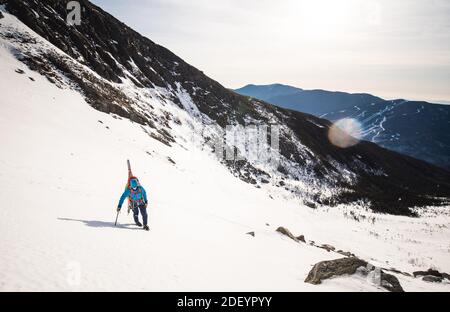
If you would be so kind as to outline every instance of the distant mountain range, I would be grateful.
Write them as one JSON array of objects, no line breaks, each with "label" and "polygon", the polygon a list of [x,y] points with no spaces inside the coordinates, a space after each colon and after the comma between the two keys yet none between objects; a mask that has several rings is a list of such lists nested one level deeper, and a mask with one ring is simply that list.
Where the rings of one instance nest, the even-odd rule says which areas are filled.
[{"label": "distant mountain range", "polygon": [[362,138],[389,149],[420,159],[445,168],[450,169],[450,105],[434,104],[422,101],[410,101],[402,99],[388,100],[366,93],[355,93],[335,92],[323,90],[306,90],[282,84],[260,85],[250,84],[242,88],[235,90],[237,93],[259,99],[281,107],[310,114],[333,121],[345,118],[354,118],[362,124]]}]

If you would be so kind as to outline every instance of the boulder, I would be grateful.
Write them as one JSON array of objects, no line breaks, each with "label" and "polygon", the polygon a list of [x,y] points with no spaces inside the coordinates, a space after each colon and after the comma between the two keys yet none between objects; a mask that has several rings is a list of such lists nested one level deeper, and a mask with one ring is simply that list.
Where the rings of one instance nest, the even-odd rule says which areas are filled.
[{"label": "boulder", "polygon": [[306,201],[308,202],[304,202],[304,206],[305,205],[310,208],[314,209],[317,208],[316,204],[313,202],[312,202]]},{"label": "boulder", "polygon": [[304,235],[299,235],[301,236],[297,236],[296,238],[298,241],[302,241],[300,242],[306,243]]},{"label": "boulder", "polygon": [[335,247],[331,245],[327,244],[323,244],[318,248],[321,248],[327,250],[328,252],[336,250],[335,249]]},{"label": "boulder", "polygon": [[404,292],[403,288],[402,288],[400,283],[398,279],[393,275],[381,271],[381,286],[391,292]]},{"label": "boulder", "polygon": [[336,252],[347,257],[355,257],[355,255],[353,253],[346,251],[339,250]]},{"label": "boulder", "polygon": [[286,228],[282,227],[278,227],[276,231],[286,236],[287,236],[293,240],[297,242],[298,242],[298,239]]},{"label": "boulder", "polygon": [[357,274],[365,277],[369,274],[370,270],[366,267],[361,266],[356,269],[355,274]]},{"label": "boulder", "polygon": [[177,163],[172,159],[169,157],[167,157],[167,160],[174,165]]},{"label": "boulder", "polygon": [[437,271],[439,270],[431,269],[431,268],[426,271],[417,271],[413,272],[413,276],[415,277],[422,276],[432,276],[440,278],[441,280],[445,278],[449,280],[450,282],[450,275],[447,273]]},{"label": "boulder", "polygon": [[[365,276],[374,268],[370,269],[367,262],[355,257],[348,257],[339,259],[327,261],[323,261],[316,264],[313,267],[305,280],[305,282],[317,285],[321,283],[323,280],[338,276],[347,275],[352,275],[356,273]],[[397,278],[393,275],[385,273],[381,270],[380,286],[392,292],[404,292]]]},{"label": "boulder", "polygon": [[413,272],[413,276],[415,277],[422,276],[430,275],[433,276],[437,276],[441,277],[440,271],[434,270],[430,268],[426,271],[417,271]]},{"label": "boulder", "polygon": [[367,262],[358,258],[354,257],[350,257],[348,258],[344,258],[333,260],[320,262],[314,265],[310,272],[305,280],[305,282],[313,284],[320,284],[323,280],[337,276],[346,275],[350,275],[354,274],[359,267],[367,267]]},{"label": "boulder", "polygon": [[433,275],[427,275],[422,278],[423,281],[432,282],[442,282],[443,278],[442,277],[438,277]]}]

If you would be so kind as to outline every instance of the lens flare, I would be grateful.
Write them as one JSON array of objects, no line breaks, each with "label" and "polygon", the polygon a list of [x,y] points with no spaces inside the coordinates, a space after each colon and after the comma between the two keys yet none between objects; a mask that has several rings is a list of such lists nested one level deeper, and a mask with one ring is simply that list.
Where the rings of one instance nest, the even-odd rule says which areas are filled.
[{"label": "lens flare", "polygon": [[334,145],[343,148],[347,148],[356,145],[360,141],[362,134],[362,128],[360,123],[356,120],[352,118],[346,118],[336,121],[330,128],[328,134],[329,141]]}]

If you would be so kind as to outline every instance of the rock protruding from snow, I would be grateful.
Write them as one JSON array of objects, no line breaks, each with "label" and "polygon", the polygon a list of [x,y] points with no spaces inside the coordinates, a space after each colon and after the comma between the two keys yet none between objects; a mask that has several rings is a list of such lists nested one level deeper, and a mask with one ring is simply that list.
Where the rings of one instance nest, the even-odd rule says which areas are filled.
[{"label": "rock protruding from snow", "polygon": [[296,237],[298,241],[300,241],[304,243],[306,243],[306,241],[304,235],[300,235]]},{"label": "rock protruding from snow", "polygon": [[320,262],[314,265],[310,272],[305,280],[305,282],[317,285],[321,283],[323,279],[324,280],[337,276],[346,275],[350,275],[354,274],[359,267],[367,267],[367,262],[358,258],[354,257],[344,258],[333,260]]},{"label": "rock protruding from snow", "polygon": [[356,256],[352,253],[348,251],[338,250],[335,252],[338,253],[347,257],[354,257]]},{"label": "rock protruding from snow", "polygon": [[[310,283],[315,285],[320,284],[323,280],[339,276],[348,275],[353,275],[358,271],[360,272],[365,271],[369,272],[366,268],[369,264],[365,261],[355,257],[348,257],[334,260],[320,262],[314,265],[305,280],[306,283]],[[380,271],[380,286],[392,292],[404,292],[397,278],[393,275]]]},{"label": "rock protruding from snow", "polygon": [[404,292],[403,288],[402,288],[400,283],[398,279],[393,275],[386,273],[383,271],[381,271],[381,286],[391,292]]},{"label": "rock protruding from snow", "polygon": [[436,282],[434,283],[442,282],[443,278],[441,277],[439,277],[431,275],[427,275],[423,277],[422,280],[428,282]]},{"label": "rock protruding from snow", "polygon": [[413,277],[418,277],[423,276],[422,280],[426,281],[431,282],[442,282],[444,278],[450,281],[450,274],[438,271],[430,268],[426,271],[417,271],[413,272]]},{"label": "rock protruding from snow", "polygon": [[287,228],[283,227],[278,227],[276,231],[288,237],[297,242],[301,242],[299,241],[305,242],[304,236],[302,235],[301,235],[297,237],[292,234]]},{"label": "rock protruding from snow", "polygon": [[335,247],[331,245],[327,244],[322,244],[322,245],[318,247],[324,249],[328,252],[333,251],[335,251]]}]

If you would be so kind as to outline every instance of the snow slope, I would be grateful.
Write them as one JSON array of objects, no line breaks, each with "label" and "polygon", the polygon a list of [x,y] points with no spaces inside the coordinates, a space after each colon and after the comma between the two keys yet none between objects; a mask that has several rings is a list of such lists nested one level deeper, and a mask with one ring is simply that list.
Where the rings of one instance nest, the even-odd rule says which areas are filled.
[{"label": "snow slope", "polygon": [[[439,215],[425,211],[421,219],[375,214],[348,206],[310,208],[300,204],[284,192],[270,186],[259,189],[238,179],[210,153],[189,140],[169,147],[152,138],[136,123],[97,111],[90,107],[78,92],[49,83],[46,78],[30,70],[14,57],[14,48],[7,42],[0,38],[0,196],[3,200],[0,209],[0,291],[99,291],[141,290],[153,291],[383,291],[359,276],[337,278],[316,286],[302,282],[315,262],[342,257],[335,253],[293,241],[275,231],[278,226],[283,226],[319,244],[326,243],[351,252],[375,265],[410,272],[431,267],[450,272],[450,217],[443,213]],[[150,233],[133,226],[132,217],[121,211],[118,227],[114,227],[115,209],[126,180],[126,159],[130,159],[135,173],[149,193]],[[406,291],[450,291],[450,284],[434,284],[396,274]],[[173,104],[169,109],[184,121],[190,118],[186,112]],[[175,131],[189,137],[188,122],[183,122]],[[245,233],[255,231],[255,238]],[[164,105],[155,101],[153,106]],[[5,13],[5,18],[14,18]]]},{"label": "snow slope", "polygon": [[[1,126],[0,193],[2,199],[0,223],[0,264],[2,268],[0,275],[0,290],[289,290],[376,290],[374,286],[356,278],[340,278],[316,287],[303,282],[311,266],[318,261],[335,258],[339,255],[291,241],[275,232],[277,226],[284,225],[314,241],[334,244],[337,248],[348,249],[360,256],[374,258],[381,264],[411,270],[435,265],[444,270],[449,270],[448,217],[416,219],[378,215],[374,226],[345,218],[341,210],[312,210],[281,197],[269,198],[267,190],[257,189],[235,178],[210,155],[191,146],[188,151],[176,146],[170,148],[148,137],[139,126],[126,120],[120,120],[94,110],[75,91],[58,89],[44,78],[30,71],[10,54],[3,44],[1,48],[0,105]],[[120,227],[114,228],[115,208],[126,177],[126,158],[131,158],[133,168],[150,194],[150,234],[131,225],[132,219],[123,211],[119,218]],[[448,285],[433,285],[410,278],[403,287],[424,290],[449,290]],[[255,230],[255,238],[244,234]],[[25,74],[14,73],[17,68],[24,70]],[[173,166],[167,156],[177,163]]]}]

